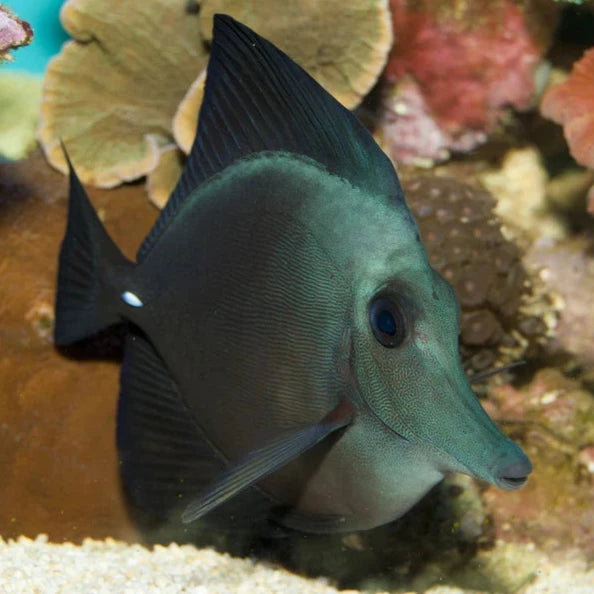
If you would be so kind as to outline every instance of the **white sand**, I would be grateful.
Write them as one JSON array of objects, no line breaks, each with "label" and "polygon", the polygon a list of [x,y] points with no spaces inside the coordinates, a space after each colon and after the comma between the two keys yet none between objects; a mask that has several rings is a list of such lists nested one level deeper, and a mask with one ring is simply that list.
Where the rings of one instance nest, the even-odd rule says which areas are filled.
[{"label": "white sand", "polygon": [[[294,575],[283,569],[243,559],[238,559],[207,549],[198,549],[189,545],[180,546],[173,544],[167,547],[157,546],[152,550],[111,540],[95,541],[88,539],[81,545],[48,543],[46,536],[39,536],[35,541],[22,537],[15,541],[0,541],[0,592],[8,594],[25,593],[96,594],[113,593],[124,594],[157,593],[215,594],[224,593],[255,594],[334,594],[338,591],[324,579],[307,579]],[[594,570],[587,571],[584,562],[577,559],[554,564],[543,557],[536,580],[520,590],[519,594],[594,594]],[[439,586],[429,590],[429,594],[458,594],[464,590]]]},{"label": "white sand", "polygon": [[310,580],[293,575],[286,571],[248,560],[236,559],[209,549],[197,549],[190,545],[155,546],[153,550],[108,539],[104,541],[85,540],[82,546],[48,543],[46,536],[39,536],[35,541],[22,537],[16,541],[0,542],[0,592],[8,594],[17,593],[103,594],[170,593],[217,594],[221,593],[262,594],[276,593],[297,594],[308,592],[319,594],[334,594],[338,591],[322,580]]}]

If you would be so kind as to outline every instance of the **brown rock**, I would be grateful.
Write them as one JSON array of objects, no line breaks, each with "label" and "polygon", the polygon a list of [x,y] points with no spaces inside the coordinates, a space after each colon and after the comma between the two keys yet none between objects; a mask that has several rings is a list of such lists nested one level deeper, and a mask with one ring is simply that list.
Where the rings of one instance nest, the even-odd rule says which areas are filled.
[{"label": "brown rock", "polygon": [[494,388],[491,398],[484,403],[487,410],[505,428],[512,439],[519,441],[533,462],[534,470],[525,488],[510,493],[495,489],[487,489],[483,499],[492,518],[496,537],[509,541],[532,542],[545,551],[557,553],[574,547],[579,548],[588,560],[594,559],[594,504],[593,475],[588,463],[588,450],[594,442],[594,397],[575,380],[564,377],[558,369],[546,368],[536,373],[532,381],[524,386],[516,388],[508,384]]},{"label": "brown rock", "polygon": [[[0,535],[5,538],[46,533],[53,541],[70,540],[78,543],[85,537],[103,538],[109,536],[130,540],[138,538],[127,512],[120,486],[115,441],[115,423],[119,365],[113,359],[113,346],[105,345],[113,360],[75,359],[57,351],[52,343],[53,307],[58,251],[66,220],[66,178],[50,169],[39,153],[28,160],[0,166],[0,407],[0,474],[3,478],[0,488]],[[134,185],[109,192],[91,191],[91,198],[115,240],[130,258],[157,214],[146,201],[142,186]]]}]

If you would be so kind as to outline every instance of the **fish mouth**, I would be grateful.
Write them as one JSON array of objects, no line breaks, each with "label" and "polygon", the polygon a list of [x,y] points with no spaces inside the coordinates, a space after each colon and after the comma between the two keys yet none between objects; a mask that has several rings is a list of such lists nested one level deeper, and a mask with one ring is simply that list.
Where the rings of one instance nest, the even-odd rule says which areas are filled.
[{"label": "fish mouth", "polygon": [[526,484],[528,475],[532,472],[532,466],[527,457],[521,461],[510,464],[503,468],[500,473],[495,479],[496,486],[505,490],[515,490],[521,488]]},{"label": "fish mouth", "polygon": [[501,477],[495,480],[497,486],[502,489],[507,490],[514,490],[518,489],[522,487],[526,484],[527,480],[527,475],[522,477]]}]

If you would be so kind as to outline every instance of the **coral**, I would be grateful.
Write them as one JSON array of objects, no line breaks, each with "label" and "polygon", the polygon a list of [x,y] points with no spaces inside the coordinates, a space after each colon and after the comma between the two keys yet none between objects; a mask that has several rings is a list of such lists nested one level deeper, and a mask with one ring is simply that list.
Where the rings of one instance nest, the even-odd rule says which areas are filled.
[{"label": "coral", "polygon": [[213,13],[222,12],[236,16],[276,43],[300,63],[346,106],[354,107],[374,84],[384,66],[393,39],[387,0],[368,0],[346,10],[343,3],[335,1],[314,6],[296,1],[285,4],[282,12],[261,2],[240,2],[229,0],[212,0],[202,3],[198,12],[193,4],[178,0],[176,9],[166,0],[133,0],[113,11],[107,0],[68,0],[61,13],[63,25],[74,38],[50,64],[45,79],[38,137],[50,163],[64,173],[67,167],[58,139],[64,141],[82,182],[100,187],[112,187],[158,170],[149,186],[150,198],[161,206],[172,185],[182,154],[174,158],[166,149],[173,139],[188,153],[194,137],[202,93],[207,54],[204,41],[210,39]]},{"label": "coral", "polygon": [[483,131],[468,131],[464,133],[464,139],[459,138],[456,142],[439,124],[432,116],[419,85],[412,77],[407,75],[384,94],[382,122],[379,132],[379,141],[386,152],[398,162],[423,166],[448,159],[450,149],[455,143],[459,150],[468,150],[487,139]]},{"label": "coral", "polygon": [[528,584],[540,573],[540,564],[542,555],[534,551],[533,547],[524,544],[498,542],[496,547],[487,551],[481,551],[468,563],[454,571],[451,579],[455,584],[464,588],[464,592],[493,592],[509,594],[515,593]]},{"label": "coral", "polygon": [[[506,105],[522,110],[530,107],[535,91],[535,76],[543,48],[529,31],[523,9],[511,0],[481,1],[465,3],[452,0],[437,3],[426,0],[391,0],[395,41],[385,72],[387,79],[397,85],[386,100],[385,111],[387,115],[381,124],[385,138],[393,137],[391,153],[394,159],[412,162],[418,157],[439,160],[447,156],[449,150],[466,151],[483,142],[494,128]],[[404,150],[398,148],[403,126],[409,130],[415,120],[418,130],[437,129],[433,145],[427,148],[425,138],[419,137],[415,146],[414,135],[407,135]],[[404,78],[412,78],[416,86],[415,94],[422,97],[423,109],[414,108],[419,98],[411,98],[410,85],[400,86]],[[409,120],[408,124],[399,124],[400,119]]]},{"label": "coral", "polygon": [[183,165],[182,161],[183,157],[183,153],[174,144],[170,144],[160,149],[159,154],[158,162],[155,168],[148,174],[146,188],[149,199],[160,209],[164,207],[174,187],[181,175]]},{"label": "coral", "polygon": [[52,341],[52,334],[54,326],[55,316],[53,301],[45,299],[39,299],[34,302],[29,310],[25,315],[25,319],[29,322],[40,338],[48,341]]},{"label": "coral", "polygon": [[[296,1],[285,3],[281,14],[260,0],[206,0],[200,7],[201,28],[204,39],[210,39],[214,13],[227,13],[249,26],[288,54],[322,85],[330,93],[350,109],[356,107],[377,80],[385,64],[392,42],[392,32],[387,0],[368,0],[353,5],[346,10],[343,2],[336,1],[314,4]],[[176,112],[173,124],[174,137],[178,145],[185,153],[189,153],[195,134],[199,109],[203,94],[205,75],[203,71],[191,86]]]},{"label": "coral", "polygon": [[392,42],[392,33],[388,0],[364,0],[348,3],[338,0],[328,0],[324,2],[284,1],[280,11],[276,1],[252,0],[205,0],[201,3],[200,14],[203,36],[208,39],[211,35],[214,13],[226,13],[242,22],[285,52],[346,107],[350,109],[355,108],[375,83],[384,67]]},{"label": "coral", "polygon": [[173,135],[178,146],[187,154],[190,152],[197,128],[198,116],[199,109],[202,101],[206,76],[206,71],[203,71],[191,85],[184,98],[178,107],[173,120]]},{"label": "coral", "polygon": [[552,213],[547,201],[546,190],[548,175],[538,150],[533,147],[509,150],[504,156],[500,167],[483,172],[479,177],[481,183],[497,200],[496,212],[512,232],[516,231],[533,240],[545,237],[552,238],[562,238],[567,232],[560,220]]},{"label": "coral", "polygon": [[40,125],[38,135],[49,162],[62,172],[67,171],[59,140],[63,139],[82,182],[102,187],[110,187],[146,174],[156,166],[161,147],[172,141],[171,120],[179,103],[194,79],[205,67],[208,56],[200,38],[198,17],[185,13],[183,0],[172,3],[167,0],[133,0],[119,4],[116,11],[108,0],[69,0],[62,8],[61,18],[65,29],[76,39],[64,45],[62,52],[50,62],[44,83]]},{"label": "coral", "polygon": [[559,350],[568,352],[581,363],[594,369],[594,256],[592,252],[592,243],[583,238],[573,238],[556,242],[537,242],[529,249],[526,258],[528,264],[541,270],[540,275],[550,291],[556,291],[563,300],[564,306],[561,312],[555,337],[555,344]]},{"label": "coral", "polygon": [[586,197],[591,187],[594,186],[594,169],[586,169],[575,167],[571,167],[561,171],[552,177],[547,184],[546,188],[547,200],[550,205],[565,215],[584,220],[583,213]]},{"label": "coral", "polygon": [[540,108],[543,116],[564,125],[564,132],[569,145],[572,156],[580,163],[588,167],[594,168],[594,117],[594,48],[584,53],[582,58],[574,64],[568,79],[563,83],[549,87],[543,97]]},{"label": "coral", "polygon": [[[549,87],[543,96],[540,108],[541,114],[545,117],[563,125],[563,129],[571,154],[577,162],[589,168],[594,169],[594,47],[584,53],[583,57],[573,65],[570,75],[565,82]],[[589,191],[588,204],[588,210],[594,215],[594,185]]]},{"label": "coral", "polygon": [[522,262],[520,249],[502,235],[501,224],[494,213],[495,201],[487,192],[445,177],[425,176],[405,180],[404,189],[409,203],[418,223],[432,266],[453,285],[461,305],[461,351],[465,367],[470,372],[480,372],[488,368],[509,363],[534,354],[552,332],[556,318],[554,306],[547,294],[542,291],[539,277],[527,271]]},{"label": "coral", "polygon": [[9,51],[27,45],[33,40],[33,31],[30,24],[16,16],[7,6],[0,4],[0,63],[3,61],[11,61],[15,58],[9,53]]},{"label": "coral", "polygon": [[41,78],[10,72],[0,72],[0,154],[10,159],[17,159],[22,158],[35,147],[35,129],[38,119],[38,115],[41,98]]}]

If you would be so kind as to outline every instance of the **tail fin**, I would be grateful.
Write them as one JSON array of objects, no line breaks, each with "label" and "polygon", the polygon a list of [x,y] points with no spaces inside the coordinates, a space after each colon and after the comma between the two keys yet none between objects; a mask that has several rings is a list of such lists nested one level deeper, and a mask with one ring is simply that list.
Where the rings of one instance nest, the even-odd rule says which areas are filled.
[{"label": "tail fin", "polygon": [[67,345],[91,335],[121,320],[117,311],[118,295],[115,287],[109,287],[109,271],[118,266],[134,266],[123,255],[107,234],[74,170],[63,146],[70,172],[70,182],[68,216],[66,232],[61,246],[56,299],[54,340],[56,345]]}]

